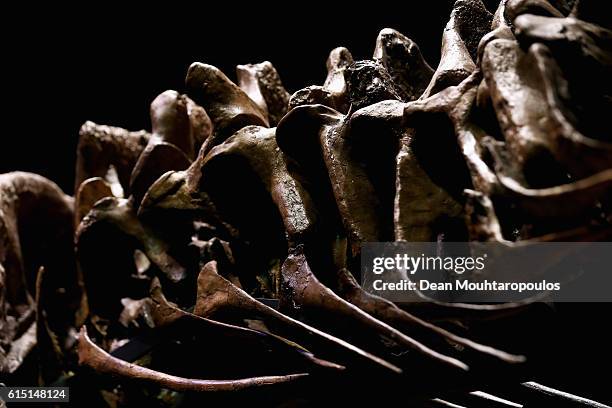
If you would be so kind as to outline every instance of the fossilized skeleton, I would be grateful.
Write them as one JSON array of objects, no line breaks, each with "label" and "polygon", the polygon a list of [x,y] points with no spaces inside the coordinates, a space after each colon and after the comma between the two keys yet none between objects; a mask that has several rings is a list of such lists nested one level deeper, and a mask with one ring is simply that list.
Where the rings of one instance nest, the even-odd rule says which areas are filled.
[{"label": "fossilized skeleton", "polygon": [[[43,177],[22,172],[0,175],[0,369],[5,374],[16,372],[35,347],[39,349],[38,379],[44,384],[72,373],[79,364],[99,372],[175,391],[273,390],[322,378],[357,380],[364,371],[397,385],[415,371],[420,374],[407,385],[416,404],[444,404],[451,381],[455,390],[474,391],[489,370],[524,382],[520,368],[528,356],[471,340],[469,328],[489,319],[512,319],[532,313],[530,304],[484,305],[421,304],[399,306],[365,292],[355,278],[362,242],[472,240],[502,242],[606,239],[612,237],[612,128],[601,116],[612,108],[612,32],[600,22],[597,1],[503,0],[493,14],[478,0],[457,0],[443,35],[441,59],[435,71],[425,60],[415,42],[391,28],[380,31],[371,60],[355,61],[346,47],[332,50],[327,61],[328,75],[322,86],[312,85],[289,95],[271,62],[237,66],[238,86],[214,66],[194,62],[186,75],[186,95],[164,91],[151,103],[151,132],[133,132],[86,122],[80,130],[74,200]],[[127,340],[144,334],[159,339],[133,364],[113,356]],[[210,367],[230,353],[237,363]],[[473,395],[484,404],[494,396],[482,393]],[[169,358],[167,347],[179,357]],[[526,388],[543,391],[538,384]]]}]

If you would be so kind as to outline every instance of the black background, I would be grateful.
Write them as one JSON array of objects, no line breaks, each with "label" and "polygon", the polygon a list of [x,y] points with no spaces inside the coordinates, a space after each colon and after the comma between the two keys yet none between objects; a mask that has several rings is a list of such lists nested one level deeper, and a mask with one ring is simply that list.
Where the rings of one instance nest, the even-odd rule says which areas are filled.
[{"label": "black background", "polygon": [[[386,26],[397,29],[417,42],[430,65],[435,68],[439,59],[441,35],[452,6],[448,0],[396,2],[355,2],[353,6],[298,2],[276,5],[271,1],[246,7],[238,3],[219,6],[182,4],[168,10],[165,6],[141,5],[135,10],[91,6],[86,9],[31,6],[32,10],[4,12],[2,34],[3,104],[0,143],[0,173],[15,170],[33,171],[54,180],[68,193],[72,193],[77,138],[80,126],[86,120],[138,130],[150,128],[148,108],[155,96],[167,89],[183,90],[183,80],[188,67],[194,60],[216,65],[231,78],[235,77],[235,65],[269,60],[276,66],[287,89],[292,92],[309,85],[322,83],[325,77],[325,61],[330,50],[337,46],[347,46],[356,59],[371,58],[377,33]],[[558,332],[551,333],[555,340],[550,343],[550,366],[554,375],[546,379],[550,385],[601,399],[609,397],[605,370],[611,362],[609,305],[559,305]],[[485,2],[493,10],[495,0]]]}]

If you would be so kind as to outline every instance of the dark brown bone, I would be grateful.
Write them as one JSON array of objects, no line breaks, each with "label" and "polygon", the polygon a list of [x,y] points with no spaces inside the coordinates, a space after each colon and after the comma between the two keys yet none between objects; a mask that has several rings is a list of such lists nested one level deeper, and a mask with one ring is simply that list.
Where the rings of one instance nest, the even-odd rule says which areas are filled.
[{"label": "dark brown bone", "polygon": [[[158,142],[165,142],[174,145],[190,159],[194,158],[198,151],[193,149],[195,144],[192,128],[193,124],[189,116],[189,108],[190,102],[188,97],[172,90],[169,90],[162,93],[155,98],[151,104],[150,109],[150,113],[152,128],[152,139],[159,139]],[[192,107],[191,111],[196,112],[197,108]]]},{"label": "dark brown bone", "polygon": [[466,189],[465,192],[467,198],[466,203],[466,223],[468,226],[468,233],[470,240],[479,242],[492,241],[500,242],[505,241],[500,224],[492,204],[490,197],[478,191]]},{"label": "dark brown bone", "polygon": [[490,31],[493,18],[483,5],[481,0],[461,0],[455,2],[451,16],[443,32],[441,58],[440,62],[423,96],[428,97],[452,85],[456,85],[472,73],[476,68],[474,62],[477,57],[478,44],[483,36]]},{"label": "dark brown bone", "polygon": [[[569,123],[587,137],[607,142],[612,142],[612,127],[608,121],[601,120],[612,108],[612,31],[572,18],[556,18],[527,15],[522,15],[515,19],[516,32],[519,42],[524,50],[530,49],[531,45],[539,44],[533,49],[540,50],[551,50],[547,52],[533,52],[536,58],[545,54],[549,55],[547,63],[541,66],[542,76],[551,76],[556,79],[548,88],[557,95],[558,102],[551,105],[560,108]],[[585,77],[584,72],[590,74]]]},{"label": "dark brown bone", "polygon": [[120,128],[100,125],[88,121],[80,128],[77,152],[75,183],[75,193],[84,180],[94,177],[100,177],[105,178],[111,166],[115,169],[123,190],[129,191],[129,183],[132,170],[138,158],[146,146],[151,135],[145,131],[131,132]]},{"label": "dark brown bone", "polygon": [[583,177],[612,167],[612,142],[604,141],[602,137],[589,137],[578,130],[570,119],[573,115],[566,105],[567,96],[562,93],[566,88],[566,80],[562,77],[557,65],[550,54],[549,50],[543,45],[535,44],[528,50],[533,56],[542,79],[543,88],[550,111],[550,117],[555,126],[556,132],[547,133],[549,143],[553,146],[551,150],[556,159],[565,166],[574,176]]},{"label": "dark brown bone", "polygon": [[[366,138],[376,134],[378,138],[389,138],[384,145],[390,147],[387,151],[394,155],[393,139],[398,140],[401,136],[403,109],[401,104],[388,101],[354,112],[349,123],[343,122],[341,116],[336,115],[334,128],[326,123],[332,123],[331,112],[325,113],[322,107],[297,109],[286,117],[277,132],[281,149],[305,168],[312,169],[313,165],[307,162],[318,162],[311,154],[317,155],[316,148],[304,148],[301,139],[312,138],[306,134],[319,134],[321,148],[332,184],[338,207],[343,218],[345,226],[351,237],[352,246],[357,247],[361,241],[374,241],[384,239],[385,222],[380,220],[379,201],[386,194],[374,193],[376,185],[368,181],[367,174],[359,163],[355,162],[355,153],[360,149],[356,145],[361,144],[366,160],[373,155],[371,149],[367,152],[371,144]],[[327,124],[319,129],[311,130],[319,120]],[[365,84],[370,78],[367,74],[369,65],[364,62]],[[392,168],[384,178],[390,179],[394,176]],[[367,95],[368,101],[376,101],[376,95]],[[455,206],[458,210],[453,210],[452,215],[457,216],[460,212],[460,206]],[[305,133],[302,137],[296,138],[293,133]],[[317,174],[310,174],[313,179],[322,177]],[[415,64],[417,68],[423,68],[422,64]],[[353,67],[346,72],[349,77]],[[370,167],[379,165],[371,162]],[[428,76],[425,71],[421,76]],[[392,193],[393,187],[387,189]],[[315,124],[306,123],[310,121]]]},{"label": "dark brown bone", "polygon": [[268,126],[268,121],[265,114],[254,101],[249,98],[245,92],[227,78],[220,70],[213,66],[196,62],[190,66],[185,80],[188,93],[196,103],[203,107],[210,118],[214,127],[213,134],[204,143],[199,154],[205,154],[214,146],[221,143],[235,132],[245,126],[251,125]]},{"label": "dark brown bone", "polygon": [[186,321],[213,336],[236,339],[247,344],[250,350],[264,352],[269,349],[278,350],[290,355],[292,359],[314,366],[336,370],[343,370],[344,367],[315,357],[312,353],[295,343],[276,335],[216,321],[184,311],[170,303],[163,294],[159,282],[156,278],[152,285],[150,298],[147,299],[149,312],[155,327],[171,327],[176,322],[180,320]]},{"label": "dark brown bone", "polygon": [[612,47],[612,31],[593,24],[571,18],[558,18],[530,15],[520,15],[514,21],[517,38],[522,45],[527,46],[533,43],[540,42],[548,46],[562,62],[568,62],[572,60],[579,63],[583,60],[594,63],[609,72],[612,68],[612,57],[609,52]]},{"label": "dark brown bone", "polygon": [[4,349],[0,355],[0,372],[4,374],[11,374],[17,371],[37,345],[36,328],[36,323],[32,322],[29,326],[23,333],[20,333],[11,340],[10,348],[6,353]]},{"label": "dark brown bone", "polygon": [[[482,153],[479,141],[483,136],[482,130],[466,121],[473,96],[469,96],[473,91],[469,91],[471,84],[478,80],[476,75],[457,88],[452,88],[436,97],[413,103],[408,104],[405,112],[410,126],[410,117],[422,116],[421,112],[429,112],[434,124],[437,119],[436,112],[445,114],[450,118],[459,137],[459,141],[472,174],[472,181],[480,190],[488,193],[499,188],[500,184],[494,174],[482,160]],[[545,192],[541,195],[529,193],[525,191],[521,192],[513,191],[517,189],[510,188],[512,182],[502,183],[507,193],[529,206],[529,201],[545,200],[545,196],[562,192],[558,190]],[[394,114],[399,108],[393,108],[393,103],[387,102],[379,106],[375,105],[368,109],[374,111],[378,109],[390,116],[395,116],[395,123],[401,123],[401,117],[399,113]],[[607,184],[601,184],[600,190],[587,190],[589,191],[599,191],[605,194]],[[591,197],[586,200],[594,203],[595,198]],[[355,114],[353,119],[356,123],[359,114]],[[411,194],[420,189],[410,190]],[[433,206],[438,209],[444,206]],[[406,183],[397,183],[401,186]],[[419,199],[412,202],[418,203]]]},{"label": "dark brown bone", "polygon": [[491,41],[495,39],[502,39],[515,40],[515,37],[511,27],[511,20],[506,19],[506,11],[508,0],[501,0],[493,16],[491,27],[491,31],[483,36],[480,41],[477,50],[477,58],[476,62],[480,67],[482,59],[482,54],[486,45]]},{"label": "dark brown bone", "polygon": [[321,86],[313,85],[297,91],[291,96],[289,102],[288,101],[289,111],[299,106],[308,105],[319,104],[334,108],[341,109],[337,105],[336,101],[332,93]]},{"label": "dark brown bone", "polygon": [[507,363],[519,363],[525,361],[525,357],[508,353],[454,334],[444,329],[419,318],[401,309],[391,302],[368,293],[363,290],[349,271],[342,268],[338,273],[339,291],[345,299],[367,313],[380,320],[405,333],[439,337],[447,341],[451,344],[458,344],[476,353],[480,358],[493,357]]},{"label": "dark brown bone", "polygon": [[98,200],[107,197],[113,197],[113,193],[110,185],[102,177],[94,177],[84,181],[79,187],[75,195],[75,228],[79,225],[80,221],[84,218]]},{"label": "dark brown bone", "polygon": [[360,242],[371,242],[380,241],[382,237],[380,215],[376,210],[379,205],[378,197],[362,166],[351,158],[350,141],[344,138],[344,115],[323,105],[299,107],[290,112],[279,125],[277,132],[278,143],[283,152],[298,163],[307,173],[309,177],[327,173],[331,183],[331,188],[345,229],[349,235],[353,253],[358,254]]},{"label": "dark brown bone", "polygon": [[[526,57],[515,42],[507,40],[496,40],[487,44],[483,56],[482,64],[489,91],[495,107],[495,111],[509,151],[515,156],[520,173],[525,175],[527,184],[540,184],[551,179],[548,175],[540,175],[538,163],[548,150],[547,133],[554,131],[541,85],[541,81],[534,71],[535,64]],[[500,58],[503,54],[503,63]]]},{"label": "dark brown bone", "polygon": [[[515,180],[498,172],[498,178],[510,197],[515,200],[520,207],[530,214],[540,217],[568,217],[582,213],[590,209],[600,200],[610,196],[612,189],[612,168],[575,182],[541,189],[529,189],[522,186]],[[561,203],[572,203],[563,207]]]},{"label": "dark brown bone", "polygon": [[77,248],[84,236],[95,230],[100,225],[105,224],[115,229],[120,234],[124,234],[135,239],[149,259],[160,269],[171,282],[178,282],[186,277],[186,269],[168,253],[169,244],[160,239],[148,226],[142,224],[137,218],[131,202],[125,199],[113,198],[105,198],[97,203],[82,221],[77,230],[76,235]]},{"label": "dark brown bone", "polygon": [[[266,255],[284,256],[286,242],[299,242],[312,234],[318,219],[310,198],[298,181],[289,175],[284,157],[278,148],[274,130],[256,126],[247,126],[239,131],[225,142],[214,148],[204,157],[200,156],[186,172],[170,173],[159,179],[151,188],[141,206],[143,212],[163,208],[204,211],[212,216],[211,221],[224,220],[219,224],[231,237],[257,243],[264,239],[266,244],[262,251],[272,252]],[[247,209],[243,205],[243,197],[248,192],[253,202]],[[226,187],[230,180],[237,188],[229,192]]]},{"label": "dark brown bone", "polygon": [[[391,235],[393,220],[389,214],[388,220],[381,215],[381,200],[386,199],[392,209],[394,190],[393,186],[385,188],[386,194],[381,194],[379,183],[372,182],[375,177],[355,158],[360,156],[360,148],[366,162],[375,156],[369,139],[377,134],[378,144],[390,147],[385,155],[392,155],[384,159],[382,154],[369,167],[381,167],[378,163],[388,163],[397,148],[392,147],[401,136],[404,105],[398,102],[385,101],[355,112],[348,123],[338,112],[321,106],[301,107],[289,113],[278,128],[277,137],[281,149],[307,172],[311,178],[319,178],[321,173],[318,156],[322,156],[328,172],[338,209],[350,238],[352,251],[356,254],[361,242],[371,242],[383,240]],[[408,194],[412,197],[402,198],[402,209],[396,216],[396,225],[404,226],[395,233],[407,237],[406,229],[410,230],[413,238],[431,240],[433,234],[429,232],[419,233],[416,228],[417,224],[428,229],[441,215],[456,217],[461,214],[461,206],[419,170],[422,177],[411,178],[411,183],[422,183],[420,188],[397,182],[400,194]],[[418,206],[424,199],[413,199],[418,192],[431,199],[432,191],[439,191],[441,205],[427,206],[429,213],[436,213],[425,221],[419,207],[412,212],[408,206]],[[419,168],[416,158],[401,154],[398,158],[401,162],[400,178],[406,172],[414,174]],[[381,178],[392,181],[394,177],[394,169],[385,170],[377,168]],[[412,168],[408,169],[404,163],[412,163]],[[416,212],[420,214],[418,218],[411,217]],[[429,185],[431,191],[422,190]]]},{"label": "dark brown bone", "polygon": [[[437,112],[445,112],[451,120],[458,138],[457,139],[470,172],[473,184],[478,190],[486,195],[509,197],[522,208],[535,216],[554,216],[576,214],[594,204],[597,200],[609,194],[608,180],[609,176],[606,171],[578,182],[561,186],[554,186],[547,189],[525,189],[515,178],[504,172],[496,174],[483,160],[484,150],[482,143],[484,136],[483,130],[471,122],[468,114],[474,100],[476,92],[476,84],[480,77],[475,73],[458,86],[449,88],[443,92],[428,99],[407,104],[405,114],[409,117],[414,114],[422,111]],[[560,204],[564,202],[573,202],[571,206]],[[505,40],[495,40],[506,44]],[[491,227],[495,231],[498,227]],[[542,211],[545,207],[548,211]]]},{"label": "dark brown bone", "polygon": [[[468,113],[471,106],[471,99],[462,102],[458,97],[465,92],[450,87],[432,96],[405,104],[403,111],[403,119],[407,129],[401,136],[401,148],[396,160],[397,164],[395,207],[395,240],[428,241],[437,240],[440,234],[446,234],[453,225],[460,225],[459,219],[463,216],[461,192],[470,185],[466,169],[459,153],[461,146],[460,140],[462,133],[454,123]],[[472,184],[495,177],[486,165],[482,168],[481,162],[472,163],[468,160],[467,167],[472,173]],[[431,152],[434,147],[444,148],[436,159],[431,159]],[[470,81],[464,80],[463,88],[470,83],[474,83],[477,77]],[[450,136],[450,131],[459,135],[459,139]],[[472,88],[473,92],[471,97],[475,97],[476,88]],[[460,234],[455,239],[462,239]]]},{"label": "dark brown bone", "polygon": [[476,61],[477,49],[478,45],[482,37],[490,31],[493,16],[486,8],[481,0],[456,0],[451,13],[450,24],[444,29],[446,30],[451,27],[458,33],[465,45],[472,59]]},{"label": "dark brown bone", "polygon": [[191,158],[195,157],[193,136],[191,122],[188,113],[188,102],[186,97],[172,90],[161,93],[151,104],[150,112],[152,125],[152,134],[147,145],[135,165],[131,175],[130,184],[130,190],[135,201],[137,206],[151,184],[167,171],[176,170],[185,170],[191,163]]},{"label": "dark brown bone", "polygon": [[297,91],[290,97],[289,104],[289,110],[299,106],[315,104],[321,104],[342,112],[347,112],[350,104],[348,93],[347,82],[345,76],[345,71],[353,62],[353,58],[349,50],[343,47],[337,47],[331,51],[326,62],[327,72],[327,76],[323,86],[313,85]]},{"label": "dark brown bone", "polygon": [[508,0],[506,4],[504,16],[510,22],[514,21],[517,16],[524,14],[539,15],[557,17],[563,17],[563,14],[547,0]]},{"label": "dark brown bone", "polygon": [[[358,225],[377,226],[379,235],[366,237],[365,241],[388,239],[394,229],[396,239],[421,240],[435,240],[435,235],[431,230],[434,223],[444,216],[451,218],[456,217],[461,213],[461,206],[442,188],[433,181],[420,165],[412,146],[415,142],[415,132],[404,124],[404,104],[393,101],[385,101],[364,108],[352,114],[348,126],[343,127],[344,134],[341,139],[349,148],[347,157],[344,161],[355,161],[355,157],[362,157],[369,178],[358,178],[360,184],[344,186],[336,193],[345,195],[345,206],[354,208],[343,213],[339,204],[342,215],[350,219],[371,214],[358,223],[357,230],[368,231]],[[353,191],[363,195],[356,200],[346,194]],[[373,147],[371,139],[375,134],[377,138],[376,144],[383,147],[377,149]],[[423,133],[422,138],[441,137],[434,133],[430,135]],[[435,204],[422,206],[428,200],[437,200]],[[382,213],[388,214],[387,219],[375,215]],[[367,194],[370,188],[375,190],[376,194]],[[359,168],[359,163],[351,163],[353,167]],[[396,167],[388,165],[397,161]],[[355,205],[362,209],[357,213]],[[439,139],[438,143],[445,143],[443,139]],[[446,165],[453,164],[445,159]],[[334,146],[343,146],[339,142]],[[452,145],[445,149],[450,150]],[[336,175],[330,171],[330,175]]]},{"label": "dark brown bone", "polygon": [[398,87],[393,81],[389,73],[381,63],[376,61],[367,60],[363,61],[357,61],[352,64],[345,70],[344,74],[347,85],[350,104],[353,111],[380,101],[389,100],[401,100]]},{"label": "dark brown bone", "polygon": [[90,367],[98,373],[111,375],[158,385],[176,391],[214,392],[225,391],[235,391],[252,388],[267,387],[294,381],[306,376],[308,374],[294,374],[279,376],[256,377],[233,380],[208,380],[185,378],[167,374],[121,360],[112,356],[93,343],[88,336],[84,325],[80,332],[78,346],[79,364]]},{"label": "dark brown bone", "polygon": [[492,169],[483,161],[484,150],[481,146],[481,141],[485,136],[485,132],[471,121],[469,115],[477,93],[477,87],[481,80],[481,76],[477,71],[456,86],[452,86],[437,94],[405,105],[404,118],[409,121],[412,116],[432,115],[432,120],[447,117],[453,125],[458,144],[470,173],[472,184],[480,191],[489,195],[498,186],[498,180]]},{"label": "dark brown bone", "polygon": [[[485,361],[491,357],[507,363],[516,363],[524,361],[525,357],[510,354],[456,335],[448,331],[423,320],[414,315],[403,310],[391,302],[366,292],[361,288],[352,275],[346,268],[346,252],[345,241],[340,240],[334,244],[334,253],[333,266],[337,271],[335,275],[334,290],[346,300],[373,316],[408,334],[413,334],[430,339],[436,339],[453,344],[460,344],[468,350],[475,352],[473,357],[479,361]],[[458,313],[463,316],[467,316],[471,314],[490,317],[495,313],[503,312],[504,307],[508,311],[513,308],[518,309],[525,304],[483,305],[471,305],[465,304],[459,305],[438,305],[424,304],[431,309],[439,306],[440,311],[446,308],[442,313],[451,316]],[[419,304],[409,305],[413,308]]]},{"label": "dark brown bone", "polygon": [[[286,161],[276,143],[275,130],[256,126],[247,126],[213,149],[205,157],[201,157],[184,173],[172,173],[158,180],[150,190],[142,206],[144,212],[162,208],[215,212],[213,223],[218,219],[224,220],[219,226],[223,231],[220,236],[253,243],[249,249],[265,262],[270,259],[281,258],[285,256],[287,243],[299,242],[313,235],[318,219],[310,198],[298,181],[288,174]],[[250,197],[249,206],[245,208],[243,199],[245,195]],[[236,188],[228,192],[227,183],[232,183]],[[260,269],[251,263],[250,267],[256,271]]]},{"label": "dark brown bone", "polygon": [[398,90],[403,101],[409,101],[417,99],[425,90],[432,77],[434,72],[424,59],[417,44],[402,34],[395,30],[388,28],[381,30],[377,38],[373,58],[381,63],[389,73],[393,81],[397,86]]},{"label": "dark brown bone", "polygon": [[[335,68],[330,70],[328,78],[336,78],[327,85],[342,84],[334,86],[347,90],[341,94],[326,87],[313,86],[296,92],[290,100],[290,109],[299,106],[313,104],[320,104],[343,111],[350,105],[355,110],[379,101],[390,99],[397,100],[401,99],[397,88],[386,69],[380,62],[368,60],[352,62],[350,65],[346,66],[351,59],[332,58],[334,52],[341,52],[336,48],[329,57],[331,61],[342,61],[341,69]],[[344,85],[338,77],[341,73],[344,77]]]},{"label": "dark brown bone", "polygon": [[213,133],[213,125],[210,118],[204,109],[198,105],[191,99],[186,96],[187,104],[187,112],[190,119],[191,125],[192,137],[194,145],[192,151],[197,155],[201,147],[206,140]]},{"label": "dark brown bone", "polygon": [[222,143],[231,136],[231,132],[252,124],[260,124],[267,125],[267,120],[259,108],[247,95],[216,68],[212,66],[198,63],[193,63],[187,75],[187,86],[199,101],[207,107],[215,128],[214,132],[203,144],[196,159],[186,171],[171,171],[164,174],[149,187],[138,209],[139,214],[151,213],[161,209],[170,209],[193,210],[204,214],[204,218],[230,231],[230,235],[234,233],[232,226],[219,219],[215,206],[205,192],[200,190],[202,175],[201,169],[210,150],[218,144]]},{"label": "dark brown bone", "polygon": [[330,92],[337,110],[344,112],[348,111],[348,91],[344,73],[349,66],[354,62],[352,55],[348,49],[344,47],[337,47],[330,52],[326,62],[327,76],[322,89]]},{"label": "dark brown bone", "polygon": [[48,321],[46,312],[49,293],[54,289],[47,284],[45,268],[40,266],[36,279],[36,290],[35,294],[36,314],[36,345],[39,352],[39,362],[40,366],[39,375],[46,381],[53,381],[63,373],[66,365],[66,357],[60,344],[60,338],[53,331]]},{"label": "dark brown bone", "polygon": [[[281,127],[285,130],[283,131],[291,132],[291,130],[286,128],[287,127]],[[228,152],[229,151],[233,151],[234,149],[229,148]],[[287,138],[288,137],[292,137],[288,135],[290,134],[288,134]],[[400,113],[402,113],[401,111],[400,109]],[[294,135],[293,135],[294,137],[296,136]],[[300,109],[302,109],[301,107]],[[357,116],[356,114],[355,116]]]},{"label": "dark brown bone", "polygon": [[[402,137],[400,144],[400,151],[396,158],[397,168],[396,183],[397,189],[395,198],[394,227],[396,240],[405,240],[409,242],[422,241],[432,241],[437,239],[439,233],[444,233],[444,229],[436,231],[434,227],[437,222],[443,219],[453,220],[461,217],[463,210],[461,203],[443,187],[435,182],[431,178],[419,163],[419,159],[414,147],[419,137],[433,137],[433,134],[425,135],[419,133],[424,131],[407,132]],[[456,168],[448,171],[457,171]]]},{"label": "dark brown bone", "polygon": [[262,111],[266,112],[270,126],[275,126],[286,113],[290,96],[283,86],[279,75],[274,67],[269,61],[267,61],[257,64],[238,65],[236,68],[238,83],[241,89],[259,106]]},{"label": "dark brown bone", "polygon": [[[202,177],[200,185],[203,191],[211,191],[213,182],[218,189],[218,182],[224,179],[223,184],[227,183],[227,177],[231,175],[227,172],[238,160],[245,165],[245,171],[251,172],[262,184],[264,189],[276,206],[282,219],[287,236],[292,241],[301,240],[309,231],[316,220],[316,215],[311,209],[310,197],[305,193],[299,183],[288,174],[285,160],[277,145],[274,129],[252,126],[244,128],[235,134],[223,144],[213,149],[203,162],[201,169]],[[223,218],[231,222],[235,218],[235,214],[229,214]],[[212,198],[214,202],[224,192],[220,191]],[[218,208],[229,208],[230,204],[225,202],[226,205]],[[233,185],[240,185],[238,178]],[[254,217],[256,214],[247,214],[247,217]]]},{"label": "dark brown bone", "polygon": [[[49,296],[49,304],[53,306],[49,311],[55,320],[57,310],[61,309],[66,318],[61,321],[66,324],[74,323],[74,316],[80,295],[79,280],[76,273],[72,251],[73,217],[73,199],[64,194],[57,185],[38,175],[22,172],[13,172],[0,175],[0,340],[3,364],[8,365],[7,370],[11,372],[17,369],[36,341],[35,330],[35,308],[34,299],[36,288],[36,275],[41,264],[47,266],[49,282],[52,288],[62,288],[62,293],[54,293]],[[76,298],[77,304],[71,304]]]},{"label": "dark brown bone", "polygon": [[313,85],[295,92],[289,100],[289,111],[299,106],[306,105],[314,105],[319,104],[331,107],[336,107],[336,104],[331,93],[331,92],[324,90],[322,86]]},{"label": "dark brown bone", "polygon": [[401,373],[401,369],[388,362],[365,351],[347,342],[277,311],[259,302],[224,278],[217,271],[216,262],[212,261],[203,267],[198,278],[198,294],[194,314],[205,317],[214,316],[220,313],[237,313],[243,317],[256,316],[263,319],[265,323],[271,327],[272,331],[297,340],[321,357],[326,358],[328,353],[334,355],[332,359],[338,361],[348,368],[365,366],[397,374]]},{"label": "dark brown bone", "polygon": [[[483,59],[483,66],[487,67],[486,76],[494,103],[498,105],[496,112],[509,149],[518,157],[518,166],[527,178],[527,185],[531,182],[543,187],[548,187],[545,182],[563,182],[562,175],[542,173],[540,160],[542,156],[551,156],[570,173],[578,177],[584,177],[609,168],[612,161],[612,144],[585,137],[573,127],[567,117],[567,111],[558,92],[564,81],[557,67],[544,46],[534,45],[526,55],[515,44],[504,40],[497,40],[487,44]],[[506,63],[502,66],[495,62],[500,55],[504,55]],[[577,161],[575,155],[580,152]]]},{"label": "dark brown bone", "polygon": [[460,361],[437,352],[420,343],[381,321],[376,319],[352,304],[340,298],[328,288],[321,284],[310,270],[301,246],[290,253],[282,268],[282,275],[281,307],[295,314],[312,316],[318,314],[324,315],[328,318],[335,316],[345,322],[350,322],[354,330],[360,330],[354,326],[362,327],[364,331],[382,336],[389,339],[400,347],[414,350],[432,361],[445,366],[467,370],[468,366]]}]

